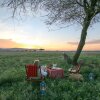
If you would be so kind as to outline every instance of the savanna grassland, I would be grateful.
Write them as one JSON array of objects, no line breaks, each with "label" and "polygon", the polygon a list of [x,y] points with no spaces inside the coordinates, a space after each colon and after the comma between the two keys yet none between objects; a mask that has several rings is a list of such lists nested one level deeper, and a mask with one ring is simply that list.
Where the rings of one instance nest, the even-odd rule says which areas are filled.
[{"label": "savanna grassland", "polygon": [[[83,52],[80,57],[83,61],[80,72],[83,76],[84,77],[84,81],[77,81],[71,80],[67,77],[65,77],[62,79],[54,79],[46,78],[45,81],[47,86],[46,90],[46,94],[45,96],[41,96],[39,93],[39,84],[36,85],[32,88],[32,86],[31,82],[27,82],[26,78],[25,65],[28,64],[32,64],[36,58],[40,60],[40,65],[44,65],[52,63],[55,63],[60,67],[64,69],[64,75],[67,76],[68,76],[68,68],[72,67],[70,66],[72,65],[65,63],[67,62],[63,60],[63,56],[62,52],[0,52],[0,100],[100,100],[100,52]],[[92,81],[89,81],[88,76],[90,72],[94,73],[95,77],[96,78]],[[65,52],[72,57],[73,55],[73,53],[71,52]],[[34,87],[34,92],[33,94],[33,89]]]}]

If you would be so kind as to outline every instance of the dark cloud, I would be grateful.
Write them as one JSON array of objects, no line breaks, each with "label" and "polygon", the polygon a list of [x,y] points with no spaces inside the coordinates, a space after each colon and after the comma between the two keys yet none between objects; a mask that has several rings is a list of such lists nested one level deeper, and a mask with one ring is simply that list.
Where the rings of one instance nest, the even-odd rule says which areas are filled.
[{"label": "dark cloud", "polygon": [[[87,44],[100,44],[100,39],[96,40],[92,40],[85,43]],[[78,42],[68,42],[68,44],[74,45],[78,45]]]},{"label": "dark cloud", "polygon": [[78,45],[78,42],[66,42],[69,44],[74,45]]}]

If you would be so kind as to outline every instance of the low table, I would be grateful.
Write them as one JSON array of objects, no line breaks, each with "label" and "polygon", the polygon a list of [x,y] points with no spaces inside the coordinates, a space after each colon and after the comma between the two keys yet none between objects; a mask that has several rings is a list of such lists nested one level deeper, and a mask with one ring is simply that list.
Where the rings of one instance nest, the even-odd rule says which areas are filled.
[{"label": "low table", "polygon": [[47,69],[48,75],[50,78],[63,78],[64,76],[64,70],[61,68],[49,69],[50,68]]}]

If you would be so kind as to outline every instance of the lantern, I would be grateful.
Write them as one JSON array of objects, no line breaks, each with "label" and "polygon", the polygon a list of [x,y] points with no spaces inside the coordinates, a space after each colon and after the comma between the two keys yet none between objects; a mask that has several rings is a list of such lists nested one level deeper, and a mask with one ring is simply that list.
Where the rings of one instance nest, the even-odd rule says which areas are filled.
[{"label": "lantern", "polygon": [[45,95],[46,93],[46,84],[43,80],[40,84],[40,93],[41,95]]},{"label": "lantern", "polygon": [[90,72],[92,73],[89,73],[89,80],[94,80],[94,73]]}]

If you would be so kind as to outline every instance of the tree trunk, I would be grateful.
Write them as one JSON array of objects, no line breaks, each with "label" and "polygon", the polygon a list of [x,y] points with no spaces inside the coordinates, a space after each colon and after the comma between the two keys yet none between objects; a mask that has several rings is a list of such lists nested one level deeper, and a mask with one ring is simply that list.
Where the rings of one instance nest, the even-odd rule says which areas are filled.
[{"label": "tree trunk", "polygon": [[91,18],[87,17],[84,19],[83,28],[81,34],[81,38],[79,43],[78,46],[77,50],[73,58],[73,65],[77,65],[78,63],[77,62],[83,48],[84,47],[87,34],[87,31],[90,24],[92,18],[90,17]]}]

